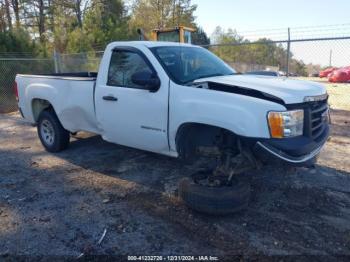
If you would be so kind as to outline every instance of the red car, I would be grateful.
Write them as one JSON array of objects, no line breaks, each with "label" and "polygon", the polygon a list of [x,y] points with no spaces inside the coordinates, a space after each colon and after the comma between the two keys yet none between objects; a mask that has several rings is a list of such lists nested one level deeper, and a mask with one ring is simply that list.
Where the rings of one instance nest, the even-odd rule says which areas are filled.
[{"label": "red car", "polygon": [[320,78],[327,77],[333,72],[339,68],[333,67],[329,67],[331,68],[328,68],[322,71],[320,71],[319,76]]},{"label": "red car", "polygon": [[341,68],[332,72],[328,77],[329,82],[338,83],[350,82],[350,67],[343,67],[345,68]]}]

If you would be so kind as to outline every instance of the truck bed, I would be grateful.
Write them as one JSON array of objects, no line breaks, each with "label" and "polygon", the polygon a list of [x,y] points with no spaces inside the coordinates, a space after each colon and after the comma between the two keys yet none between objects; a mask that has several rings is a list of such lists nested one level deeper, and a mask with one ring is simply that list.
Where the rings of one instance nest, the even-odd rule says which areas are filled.
[{"label": "truck bed", "polygon": [[81,72],[79,73],[74,73],[31,75],[17,75],[16,80],[18,88],[19,98],[19,107],[25,118],[31,123],[35,123],[37,116],[35,112],[35,104],[38,99],[46,101],[50,101],[64,128],[72,132],[81,131],[81,130],[98,133],[97,121],[95,116],[94,93],[97,73],[93,72]]}]

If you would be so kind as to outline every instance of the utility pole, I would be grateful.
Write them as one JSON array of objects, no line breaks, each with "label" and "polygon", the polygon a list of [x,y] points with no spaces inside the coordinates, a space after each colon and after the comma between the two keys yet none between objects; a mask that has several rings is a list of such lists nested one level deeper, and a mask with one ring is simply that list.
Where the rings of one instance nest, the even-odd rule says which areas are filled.
[{"label": "utility pole", "polygon": [[286,75],[288,78],[289,74],[289,68],[290,52],[290,28],[288,28],[288,35],[287,50],[287,54],[286,69]]},{"label": "utility pole", "polygon": [[332,48],[330,51],[329,61],[329,65],[331,68],[332,64]]},{"label": "utility pole", "polygon": [[59,73],[60,72],[59,59],[59,55],[56,51],[56,49],[54,49],[53,57],[54,61],[55,73]]}]

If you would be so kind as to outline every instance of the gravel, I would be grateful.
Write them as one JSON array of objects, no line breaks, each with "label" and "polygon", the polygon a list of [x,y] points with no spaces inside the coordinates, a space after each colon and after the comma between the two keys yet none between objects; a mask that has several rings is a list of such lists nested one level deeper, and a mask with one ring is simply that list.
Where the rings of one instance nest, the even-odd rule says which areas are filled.
[{"label": "gravel", "polygon": [[[350,136],[349,111],[333,111],[332,135],[315,168],[285,168],[277,166],[268,166],[262,170],[246,174],[252,185],[252,196],[248,208],[244,211],[230,216],[218,217],[204,215],[188,209],[177,197],[176,185],[180,179],[190,174],[191,170],[181,165],[179,160],[104,142],[100,137],[81,132],[71,140],[70,148],[62,153],[52,154],[45,152],[37,137],[36,128],[27,124],[16,114],[0,115],[0,256],[18,256],[41,257],[56,256],[73,257],[95,255],[208,255],[226,258],[236,255],[252,258],[263,255],[304,255],[300,259],[313,255],[336,259],[341,255],[350,255]],[[98,244],[104,233],[103,241]]]}]

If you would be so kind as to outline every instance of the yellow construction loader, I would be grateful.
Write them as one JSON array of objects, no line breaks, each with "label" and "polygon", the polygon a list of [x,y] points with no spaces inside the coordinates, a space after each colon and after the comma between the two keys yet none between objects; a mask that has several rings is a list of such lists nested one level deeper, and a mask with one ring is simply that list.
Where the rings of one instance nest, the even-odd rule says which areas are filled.
[{"label": "yellow construction loader", "polygon": [[192,33],[196,31],[195,29],[189,27],[181,26],[177,26],[179,27],[172,28],[168,28],[156,29],[152,30],[150,37],[150,38],[147,37],[142,29],[138,29],[138,32],[140,36],[140,40],[161,41],[176,42],[183,43],[187,43],[191,44],[192,42]]}]

